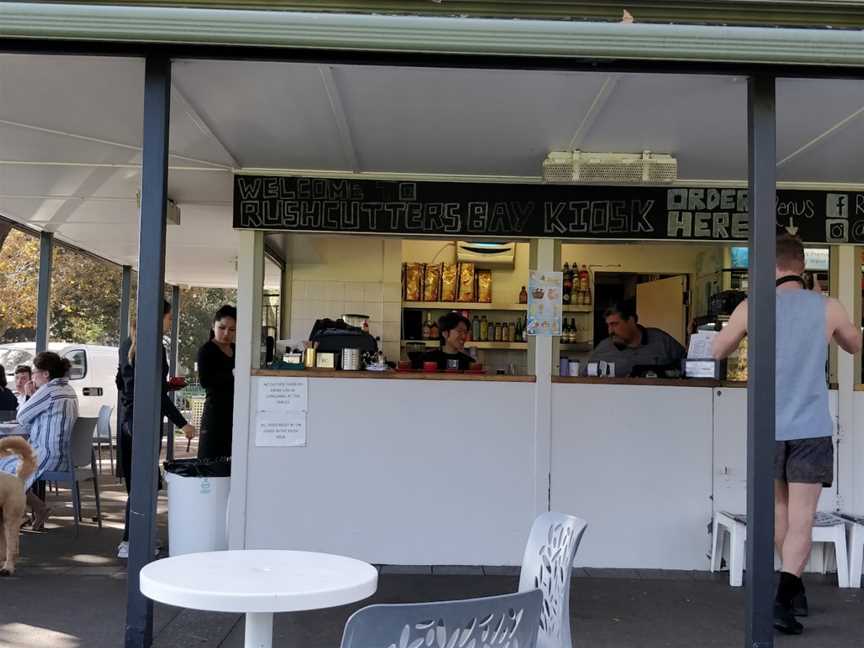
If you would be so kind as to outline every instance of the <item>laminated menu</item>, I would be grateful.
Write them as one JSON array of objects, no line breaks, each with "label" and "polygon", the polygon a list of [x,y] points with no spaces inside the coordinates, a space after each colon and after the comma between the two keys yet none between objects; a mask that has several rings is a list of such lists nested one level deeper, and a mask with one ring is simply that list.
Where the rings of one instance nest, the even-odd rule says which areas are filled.
[{"label": "laminated menu", "polygon": [[454,263],[444,263],[442,267],[442,275],[440,293],[440,301],[445,302],[454,302],[457,300],[458,278],[458,266]]},{"label": "laminated menu", "polygon": [[405,273],[405,301],[421,301],[423,281],[423,276],[424,264],[416,263],[407,263]]},{"label": "laminated menu", "polygon": [[458,302],[475,302],[475,267],[473,263],[460,263],[459,269]]},{"label": "laminated menu", "polygon": [[440,290],[442,269],[442,264],[426,264],[423,286],[423,294],[422,301],[431,302],[435,302],[439,301]]},{"label": "laminated menu", "polygon": [[492,303],[492,274],[491,270],[476,270],[477,296],[477,301],[481,303]]}]

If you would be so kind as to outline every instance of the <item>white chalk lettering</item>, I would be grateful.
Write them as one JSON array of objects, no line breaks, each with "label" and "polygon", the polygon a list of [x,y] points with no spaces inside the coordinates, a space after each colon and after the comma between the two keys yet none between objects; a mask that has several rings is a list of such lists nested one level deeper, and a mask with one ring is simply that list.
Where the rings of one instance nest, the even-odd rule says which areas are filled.
[{"label": "white chalk lettering", "polygon": [[562,214],[566,205],[565,203],[544,203],[544,233],[565,233],[567,230],[566,226],[561,219]]},{"label": "white chalk lettering", "polygon": [[749,238],[750,227],[749,226],[749,218],[747,213],[739,213],[741,212],[732,214],[731,231],[732,238],[737,239],[745,239]]},{"label": "white chalk lettering", "polygon": [[467,227],[468,231],[481,233],[485,231],[486,227],[488,212],[488,204],[480,202],[470,202],[468,205],[468,220]]},{"label": "white chalk lettering", "polygon": [[725,212],[716,212],[713,214],[712,237],[716,239],[729,239],[729,234],[728,230],[730,223],[730,215]]},{"label": "white chalk lettering", "polygon": [[669,189],[667,192],[667,210],[675,210],[679,211],[687,208],[687,189],[679,188],[674,189]]},{"label": "white chalk lettering", "polygon": [[711,228],[712,214],[709,212],[697,212],[694,217],[693,234],[695,238],[709,238],[711,235]]},{"label": "white chalk lettering", "polygon": [[667,236],[670,238],[690,238],[692,235],[692,212],[669,211],[667,218]]},{"label": "white chalk lettering", "polygon": [[240,194],[241,200],[249,200],[259,197],[262,184],[262,177],[256,177],[250,181],[249,178],[242,176],[238,176],[237,181],[237,186]]}]

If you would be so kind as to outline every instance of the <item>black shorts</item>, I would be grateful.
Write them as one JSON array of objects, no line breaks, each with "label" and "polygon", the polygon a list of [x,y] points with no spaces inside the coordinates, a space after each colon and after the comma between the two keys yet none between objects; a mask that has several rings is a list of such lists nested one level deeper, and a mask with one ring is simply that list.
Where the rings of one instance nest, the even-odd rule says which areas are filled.
[{"label": "black shorts", "polygon": [[796,483],[820,483],[825,487],[829,487],[833,484],[834,462],[834,449],[832,437],[820,437],[788,441],[776,441],[775,448],[774,479],[780,481]]}]

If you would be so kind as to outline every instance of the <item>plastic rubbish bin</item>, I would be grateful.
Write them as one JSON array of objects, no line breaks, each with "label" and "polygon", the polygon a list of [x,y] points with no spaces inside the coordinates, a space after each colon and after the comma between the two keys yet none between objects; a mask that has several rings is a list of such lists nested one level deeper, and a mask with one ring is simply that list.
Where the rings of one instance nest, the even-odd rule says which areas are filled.
[{"label": "plastic rubbish bin", "polygon": [[164,466],[168,488],[169,555],[173,556],[197,552],[227,550],[227,511],[230,488],[230,458],[214,459],[189,459],[165,462]]}]

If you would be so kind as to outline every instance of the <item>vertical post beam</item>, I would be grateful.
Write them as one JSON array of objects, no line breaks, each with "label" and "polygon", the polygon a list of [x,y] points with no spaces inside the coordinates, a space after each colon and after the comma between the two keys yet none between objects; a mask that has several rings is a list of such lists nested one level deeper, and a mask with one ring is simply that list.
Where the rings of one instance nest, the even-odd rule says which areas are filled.
[{"label": "vertical post beam", "polygon": [[264,277],[264,258],[263,231],[239,231],[238,265],[237,320],[235,364],[235,384],[233,418],[231,482],[229,506],[228,537],[230,549],[246,549],[246,514],[250,457],[254,450],[254,388],[251,370],[259,367],[261,354],[262,297]]},{"label": "vertical post beam", "polygon": [[[855,500],[856,486],[856,465],[855,461],[856,439],[854,420],[854,410],[855,384],[860,378],[860,356],[853,356],[842,351],[837,354],[838,410],[837,414],[838,434],[837,459],[837,473],[834,486],[837,494],[836,507],[840,510],[857,511],[859,502]],[[856,247],[849,245],[845,245],[837,247],[837,298],[846,309],[853,321],[860,321],[860,266],[856,260],[858,256]]]},{"label": "vertical post beam", "polygon": [[171,60],[162,56],[150,56],[146,59],[145,70],[142,180],[142,192],[139,234],[139,276],[138,285],[133,430],[133,460],[130,511],[130,551],[128,565],[125,648],[148,648],[152,645],[153,625],[153,603],[140,593],[140,570],[153,559],[157,494],[157,470],[159,434],[162,419],[161,404],[163,348],[162,339],[166,221],[167,175],[171,74]]},{"label": "vertical post beam", "polygon": [[43,231],[40,235],[40,252],[38,282],[37,304],[36,341],[36,352],[39,353],[47,350],[48,344],[50,320],[50,297],[53,263],[54,237],[52,233]]},{"label": "vertical post beam", "polygon": [[[535,514],[550,510],[551,487],[552,401],[552,387],[551,378],[556,365],[559,346],[558,339],[550,336],[529,336],[528,362],[529,370],[533,369],[536,379],[533,429],[534,437],[534,502]],[[560,267],[560,241],[553,239],[537,239],[530,242],[529,266],[531,270],[553,271]]]},{"label": "vertical post beam", "polygon": [[774,518],[773,467],[775,439],[775,348],[776,295],[775,274],[776,242],[776,152],[775,79],[770,76],[756,76],[749,79],[748,104],[750,246],[750,289],[748,299],[748,368],[747,485],[748,537],[746,595],[746,648],[769,648],[773,646]]}]

